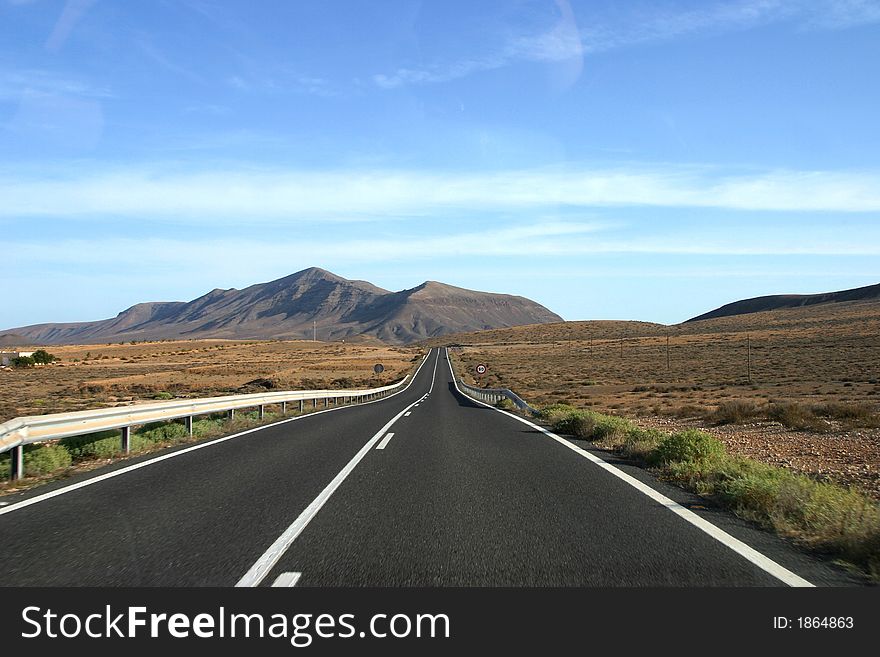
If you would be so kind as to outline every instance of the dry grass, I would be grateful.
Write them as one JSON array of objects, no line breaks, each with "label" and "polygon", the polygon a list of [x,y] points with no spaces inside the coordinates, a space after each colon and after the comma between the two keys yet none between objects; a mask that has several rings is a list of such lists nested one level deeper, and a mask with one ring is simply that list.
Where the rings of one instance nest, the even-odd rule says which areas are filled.
[{"label": "dry grass", "polygon": [[[666,327],[636,322],[576,322],[495,330],[437,339],[426,344],[459,343],[464,347],[460,354],[470,376],[476,363],[484,360],[490,369],[483,381],[531,391],[535,404],[548,405],[568,396],[571,400],[587,399],[598,408],[612,410],[614,406],[634,412],[673,409],[686,403],[712,407],[731,400],[763,402],[792,400],[814,403],[838,402],[880,404],[880,303],[851,303],[807,309],[796,309]],[[752,381],[748,376],[748,340],[752,348]],[[669,359],[667,364],[667,331],[669,335]]]},{"label": "dry grass", "polygon": [[[193,340],[128,344],[59,346],[48,349],[61,360],[56,364],[24,370],[0,371],[0,422],[14,417],[126,404],[158,398],[208,396],[254,392],[270,389],[369,387],[388,384],[401,378],[410,371],[413,361],[422,350],[400,347],[302,341],[255,341]],[[382,363],[386,370],[377,377],[372,369],[376,363]]]}]

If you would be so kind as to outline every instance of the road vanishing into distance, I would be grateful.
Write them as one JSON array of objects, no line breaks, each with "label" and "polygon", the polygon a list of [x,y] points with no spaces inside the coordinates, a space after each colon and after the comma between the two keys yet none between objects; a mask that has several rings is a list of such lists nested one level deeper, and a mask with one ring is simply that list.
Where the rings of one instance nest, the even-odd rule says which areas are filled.
[{"label": "road vanishing into distance", "polygon": [[844,571],[814,558],[677,488],[655,480],[648,472],[614,459],[583,442],[564,440],[529,422],[474,401],[457,390],[446,350],[433,348],[403,392],[375,402],[304,415],[241,434],[129,460],[0,500],[0,548],[3,586],[787,586],[856,584]]}]

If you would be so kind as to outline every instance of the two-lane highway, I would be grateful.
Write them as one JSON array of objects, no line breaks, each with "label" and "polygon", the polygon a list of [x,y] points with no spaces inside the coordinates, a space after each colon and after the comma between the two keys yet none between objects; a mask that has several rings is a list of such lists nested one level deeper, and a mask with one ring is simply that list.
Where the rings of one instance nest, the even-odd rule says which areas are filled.
[{"label": "two-lane highway", "polygon": [[144,467],[85,486],[62,488],[63,494],[22,506],[0,507],[0,541],[5,567],[3,585],[434,586],[708,586],[767,586],[852,583],[844,574],[723,513],[709,510],[697,514],[685,508],[691,497],[625,465],[610,465],[580,446],[546,434],[541,428],[469,399],[457,390],[445,350],[434,349],[427,357],[408,388],[387,400],[302,417],[224,441],[215,441],[161,460],[149,459]]}]

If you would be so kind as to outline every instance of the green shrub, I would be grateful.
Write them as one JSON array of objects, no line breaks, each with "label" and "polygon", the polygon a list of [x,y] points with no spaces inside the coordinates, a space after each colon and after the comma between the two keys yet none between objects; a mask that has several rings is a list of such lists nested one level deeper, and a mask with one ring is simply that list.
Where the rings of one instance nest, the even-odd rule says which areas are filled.
[{"label": "green shrub", "polygon": [[17,356],[19,357],[12,358],[10,362],[11,365],[16,368],[29,368],[34,366],[35,364],[33,357],[29,356]]},{"label": "green shrub", "polygon": [[177,441],[188,437],[188,432],[183,424],[175,422],[158,422],[142,426],[135,433],[138,437],[142,438],[146,441],[156,443],[160,442]]},{"label": "green shrub", "polygon": [[153,399],[158,400],[169,400],[174,398],[174,395],[172,393],[165,391],[161,391],[153,395]]},{"label": "green shrub", "polygon": [[617,438],[623,438],[626,434],[633,426],[630,422],[622,418],[603,414],[593,413],[593,422],[594,424],[591,437],[596,440],[613,440]]},{"label": "green shrub", "polygon": [[61,439],[58,443],[67,450],[75,461],[79,460],[112,458],[121,452],[121,439],[119,431],[112,430]]},{"label": "green shrub", "polygon": [[36,364],[48,364],[58,359],[53,355],[47,352],[46,350],[41,349],[33,352],[32,358]]},{"label": "green shrub", "polygon": [[45,444],[43,445],[30,445],[24,448],[24,471],[26,475],[33,476],[50,473],[56,470],[71,466],[72,460],[70,455],[62,446],[55,444]]},{"label": "green shrub", "polygon": [[695,429],[689,429],[666,436],[659,444],[656,451],[656,461],[660,463],[698,463],[705,462],[725,456],[725,449],[721,442],[709,434]]},{"label": "green shrub", "polygon": [[715,482],[712,492],[720,496],[740,514],[766,525],[771,523],[772,509],[785,482],[795,476],[793,472],[787,470],[740,457],[733,457],[724,460],[713,475]]},{"label": "green shrub", "polygon": [[621,443],[615,448],[627,457],[634,458],[645,461],[649,460],[659,444],[668,435],[657,429],[646,429],[631,425],[627,430]]},{"label": "green shrub", "polygon": [[557,413],[557,418],[552,425],[553,430],[559,433],[570,435],[583,439],[588,439],[592,438],[596,420],[596,414],[590,411],[584,411],[574,409],[567,413]]},{"label": "green shrub", "polygon": [[197,420],[193,421],[193,433],[194,437],[201,438],[207,437],[221,433],[228,425],[226,418],[216,417]]},{"label": "green shrub", "polygon": [[504,410],[512,411],[516,409],[516,405],[507,397],[503,397],[496,403],[495,407]]},{"label": "green shrub", "polygon": [[555,425],[560,419],[573,413],[577,413],[578,409],[567,404],[555,404],[540,410],[540,417],[552,425]]}]

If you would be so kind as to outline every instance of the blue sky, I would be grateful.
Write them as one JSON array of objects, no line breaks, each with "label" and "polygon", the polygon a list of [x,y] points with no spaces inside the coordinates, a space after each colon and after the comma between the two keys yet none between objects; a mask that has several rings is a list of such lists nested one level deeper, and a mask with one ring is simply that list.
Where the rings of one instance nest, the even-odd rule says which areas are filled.
[{"label": "blue sky", "polygon": [[101,319],[146,300],[188,300],[217,287],[244,287],[315,265],[396,291],[429,280],[532,297],[568,319],[614,318],[677,322],[738,298],[774,293],[826,291],[880,283],[880,2],[867,0],[589,1],[567,0],[319,2],[218,1],[0,0],[0,225],[3,234],[1,328],[40,322]]}]

